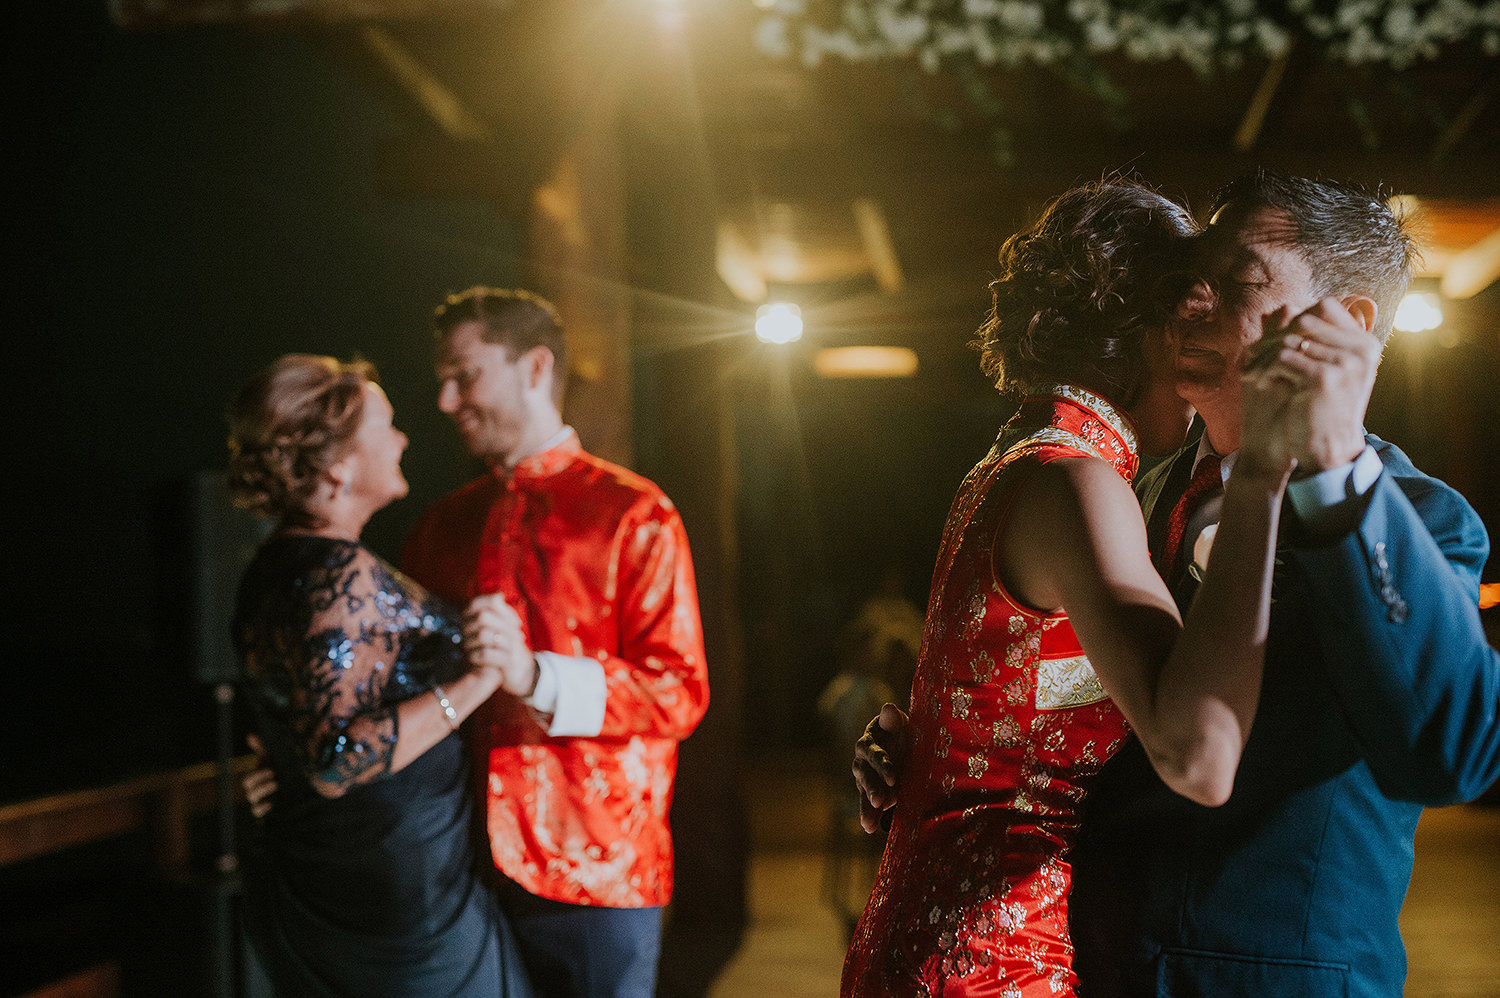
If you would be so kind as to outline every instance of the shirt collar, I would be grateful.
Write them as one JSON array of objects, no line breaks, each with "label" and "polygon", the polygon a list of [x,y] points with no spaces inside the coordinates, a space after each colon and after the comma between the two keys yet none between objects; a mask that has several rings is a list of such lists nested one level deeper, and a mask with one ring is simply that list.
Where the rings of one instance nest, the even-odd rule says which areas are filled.
[{"label": "shirt collar", "polygon": [[[1191,471],[1196,472],[1199,464],[1206,458],[1212,456],[1219,456],[1212,446],[1208,438],[1208,434],[1204,432],[1200,438]],[[1220,456],[1220,465],[1221,483],[1226,482],[1231,472],[1237,457],[1237,450],[1227,455]]]},{"label": "shirt collar", "polygon": [[559,472],[572,462],[581,451],[581,445],[573,428],[565,424],[560,430],[518,460],[510,467],[492,466],[491,471],[501,482],[508,479],[531,480],[548,477]]}]

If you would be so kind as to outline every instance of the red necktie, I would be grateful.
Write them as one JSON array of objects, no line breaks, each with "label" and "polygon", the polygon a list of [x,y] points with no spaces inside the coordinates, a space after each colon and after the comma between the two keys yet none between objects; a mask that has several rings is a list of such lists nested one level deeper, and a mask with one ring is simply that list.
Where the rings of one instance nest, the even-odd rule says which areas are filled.
[{"label": "red necktie", "polygon": [[1222,489],[1221,460],[1216,454],[1204,458],[1195,469],[1186,490],[1171,511],[1168,522],[1168,530],[1163,562],[1164,570],[1170,572],[1174,569],[1181,552],[1186,528],[1190,517],[1214,491]]}]

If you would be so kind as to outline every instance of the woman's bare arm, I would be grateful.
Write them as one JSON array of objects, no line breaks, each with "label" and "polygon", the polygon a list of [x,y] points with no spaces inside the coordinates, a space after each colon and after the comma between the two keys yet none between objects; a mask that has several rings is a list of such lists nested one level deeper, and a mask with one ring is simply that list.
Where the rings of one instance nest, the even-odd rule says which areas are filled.
[{"label": "woman's bare arm", "polygon": [[1228,799],[1241,753],[1257,708],[1263,664],[1278,512],[1287,474],[1250,461],[1237,468],[1226,489],[1223,518],[1215,541],[1213,561],[1184,626],[1171,596],[1149,559],[1141,512],[1128,485],[1104,462],[1090,458],[1065,458],[1038,468],[1019,489],[1010,521],[995,551],[997,572],[1015,596],[1040,609],[1064,609],[1101,682],[1124,713],[1163,780],[1175,791],[1202,804],[1217,805]]}]

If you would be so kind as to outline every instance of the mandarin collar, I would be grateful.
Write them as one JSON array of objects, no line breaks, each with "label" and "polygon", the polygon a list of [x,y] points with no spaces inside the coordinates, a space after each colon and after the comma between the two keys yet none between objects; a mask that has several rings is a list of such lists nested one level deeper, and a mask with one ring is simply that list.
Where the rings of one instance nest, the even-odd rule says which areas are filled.
[{"label": "mandarin collar", "polygon": [[1133,420],[1107,399],[1081,386],[1063,383],[1039,386],[1023,400],[1020,408],[1051,426],[1083,439],[1127,481],[1132,481],[1138,468],[1138,437]]},{"label": "mandarin collar", "polygon": [[543,444],[543,449],[523,457],[511,467],[491,467],[491,472],[502,484],[509,481],[522,482],[541,480],[561,472],[575,460],[582,450],[577,434],[571,426],[564,426],[556,435]]}]

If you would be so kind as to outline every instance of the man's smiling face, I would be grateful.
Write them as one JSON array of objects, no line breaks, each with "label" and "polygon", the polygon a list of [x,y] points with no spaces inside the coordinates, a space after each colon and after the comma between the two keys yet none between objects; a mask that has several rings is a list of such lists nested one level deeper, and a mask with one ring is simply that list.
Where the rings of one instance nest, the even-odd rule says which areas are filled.
[{"label": "man's smiling face", "polygon": [[1176,351],[1176,391],[1203,416],[1211,445],[1221,454],[1238,449],[1242,409],[1240,377],[1249,347],[1262,336],[1264,318],[1285,305],[1296,315],[1315,303],[1320,295],[1307,260],[1295,244],[1297,233],[1293,220],[1280,209],[1261,207],[1240,211],[1233,204],[1218,213],[1200,238],[1197,260],[1198,280],[1180,306],[1172,330]]},{"label": "man's smiling face", "polygon": [[439,384],[438,407],[454,421],[468,451],[490,464],[505,466],[514,462],[532,426],[526,402],[527,389],[526,370],[521,358],[511,358],[508,346],[486,341],[484,324],[476,321],[458,324],[439,346],[436,369]]}]

